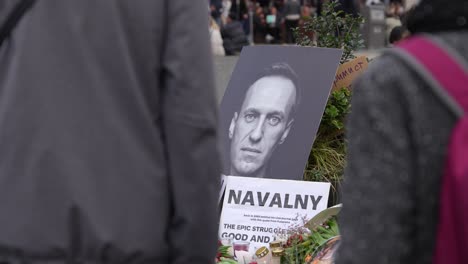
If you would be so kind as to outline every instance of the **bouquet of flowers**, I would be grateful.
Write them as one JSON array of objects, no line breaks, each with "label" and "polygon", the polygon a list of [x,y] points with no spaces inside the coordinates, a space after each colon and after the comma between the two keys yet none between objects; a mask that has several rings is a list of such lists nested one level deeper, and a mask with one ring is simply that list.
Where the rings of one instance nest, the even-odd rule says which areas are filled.
[{"label": "bouquet of flowers", "polygon": [[220,240],[219,242],[218,240],[218,249],[215,261],[220,264],[237,264],[238,262],[234,260],[234,257],[232,251],[232,247],[227,245],[223,245]]},{"label": "bouquet of flowers", "polygon": [[313,263],[314,257],[330,240],[339,236],[339,230],[336,216],[341,208],[340,204],[339,206],[330,208],[323,211],[313,218],[306,224],[303,226],[291,228],[289,229],[287,241],[285,245],[285,254],[282,259],[281,264],[294,264]]},{"label": "bouquet of flowers", "polygon": [[[234,242],[234,246],[231,246],[229,241],[225,244],[224,244],[220,241],[218,241],[218,248],[217,255],[215,259],[215,262],[219,264],[238,264],[240,263],[257,264],[256,260],[251,257],[248,252],[243,249],[238,248],[235,250],[236,247]],[[233,252],[236,251],[236,253]]]}]

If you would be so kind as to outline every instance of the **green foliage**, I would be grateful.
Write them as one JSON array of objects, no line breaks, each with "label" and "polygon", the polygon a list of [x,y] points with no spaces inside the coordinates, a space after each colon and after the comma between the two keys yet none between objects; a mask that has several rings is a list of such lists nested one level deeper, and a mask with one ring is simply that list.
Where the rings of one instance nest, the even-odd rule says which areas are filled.
[{"label": "green foliage", "polygon": [[335,204],[339,202],[338,192],[345,166],[346,148],[344,135],[345,119],[350,110],[350,106],[351,92],[347,88],[343,88],[332,93],[327,103],[317,135],[304,173],[304,179],[310,181],[324,181],[332,183],[332,190],[330,198],[331,203]]},{"label": "green foliage", "polygon": [[[332,92],[327,103],[319,129],[304,172],[304,179],[310,181],[315,181],[330,182],[332,185],[332,190],[329,202],[333,204],[339,203],[339,188],[345,167],[346,147],[344,134],[345,130],[345,118],[350,110],[350,105],[351,93],[346,87],[345,88]],[[365,21],[360,15],[356,17],[337,10],[338,2],[332,1],[323,5],[322,16],[313,18],[307,21],[299,28],[295,29],[298,44],[304,46],[312,46],[330,48],[338,48],[343,49],[343,55],[341,59],[341,64],[355,58],[354,52],[363,46],[363,40],[359,31],[360,27]]]},{"label": "green foliage", "polygon": [[342,132],[344,128],[344,119],[350,110],[350,104],[351,92],[347,88],[343,88],[332,93],[327,103],[322,119],[321,126],[324,126],[320,132],[337,132]]},{"label": "green foliage", "polygon": [[[362,16],[354,16],[337,10],[339,3],[335,1],[330,1],[329,3],[325,4],[321,15],[304,22],[303,26],[295,29],[295,32],[298,44],[302,46],[312,46],[343,49],[343,55],[341,59],[341,64],[355,58],[353,52],[358,49],[363,47],[364,42],[360,33],[360,27],[364,20]],[[316,34],[310,34],[310,32],[314,32]],[[315,35],[317,39],[313,39]]]}]

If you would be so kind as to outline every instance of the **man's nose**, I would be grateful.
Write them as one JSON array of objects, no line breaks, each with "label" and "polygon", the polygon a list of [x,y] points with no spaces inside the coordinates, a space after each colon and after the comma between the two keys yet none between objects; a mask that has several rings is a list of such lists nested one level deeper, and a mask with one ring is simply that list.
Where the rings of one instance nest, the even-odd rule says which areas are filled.
[{"label": "man's nose", "polygon": [[249,137],[252,142],[258,142],[262,139],[264,131],[264,124],[265,120],[264,118],[260,118],[253,130],[251,132]]}]

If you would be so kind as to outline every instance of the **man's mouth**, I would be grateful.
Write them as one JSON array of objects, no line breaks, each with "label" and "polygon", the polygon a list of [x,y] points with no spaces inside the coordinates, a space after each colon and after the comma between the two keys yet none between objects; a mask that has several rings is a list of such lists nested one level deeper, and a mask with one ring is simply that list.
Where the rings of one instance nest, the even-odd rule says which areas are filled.
[{"label": "man's mouth", "polygon": [[242,149],[241,147],[241,151],[249,152],[253,153],[257,153],[260,154],[261,152],[259,149],[247,147],[243,147]]}]

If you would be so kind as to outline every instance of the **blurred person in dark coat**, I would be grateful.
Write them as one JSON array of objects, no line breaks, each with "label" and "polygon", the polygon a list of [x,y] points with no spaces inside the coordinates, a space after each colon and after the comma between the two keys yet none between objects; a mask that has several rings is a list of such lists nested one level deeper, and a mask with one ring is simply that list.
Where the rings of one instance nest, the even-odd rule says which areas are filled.
[{"label": "blurred person in dark coat", "polygon": [[223,5],[222,0],[210,0],[210,11],[211,15],[215,21],[218,25],[219,26],[221,26],[221,17],[223,9]]},{"label": "blurred person in dark coat", "polygon": [[233,19],[239,21],[242,25],[244,31],[247,36],[251,33],[250,30],[250,19],[252,19],[249,14],[249,5],[247,1],[248,0],[232,0],[231,13],[236,15],[230,17]]},{"label": "blurred person in dark coat", "polygon": [[[343,186],[343,208],[339,216],[340,230],[342,240],[335,264],[413,263],[424,264],[432,264],[437,232],[440,190],[450,135],[457,121],[457,116],[442,95],[433,88],[409,64],[392,52],[376,59],[365,74],[353,85],[352,111],[348,121],[348,157]],[[455,51],[466,64],[468,60],[468,7],[465,0],[452,0],[449,4],[444,0],[422,0],[407,19],[407,27],[412,35],[427,34]]]},{"label": "blurred person in dark coat", "polygon": [[337,10],[341,10],[342,11],[346,14],[350,14],[354,16],[356,16],[359,14],[358,9],[359,9],[357,4],[355,0],[339,0],[339,5],[337,6]]},{"label": "blurred person in dark coat", "polygon": [[266,42],[267,26],[266,18],[262,7],[258,6],[255,11],[255,13],[253,17],[253,24],[254,34],[253,39],[254,37],[254,43],[259,44],[263,44]]},{"label": "blurred person in dark coat", "polygon": [[[217,147],[217,113],[209,42],[206,0],[161,0],[155,1],[133,0],[49,0],[37,1],[23,17],[0,48],[0,209],[0,259],[5,263],[158,263],[162,264],[211,263],[216,253],[217,229],[217,196],[220,171]],[[3,8],[11,8],[20,1],[10,1]]]},{"label": "blurred person in dark coat", "polygon": [[269,43],[279,44],[281,41],[280,31],[281,27],[281,23],[282,19],[276,7],[272,6],[269,13],[266,17],[267,29],[268,34],[272,37],[272,39]]},{"label": "blurred person in dark coat", "polygon": [[235,20],[236,14],[232,12],[228,17],[226,25],[222,28],[221,32],[223,39],[223,43],[226,55],[238,55],[241,51],[243,46],[249,45],[248,39],[243,29],[242,25],[239,21]]},{"label": "blurred person in dark coat", "polygon": [[301,15],[301,6],[298,0],[286,0],[283,11],[283,14],[286,32],[286,43],[291,44],[295,43],[295,38],[293,32],[293,31],[298,25]]}]

